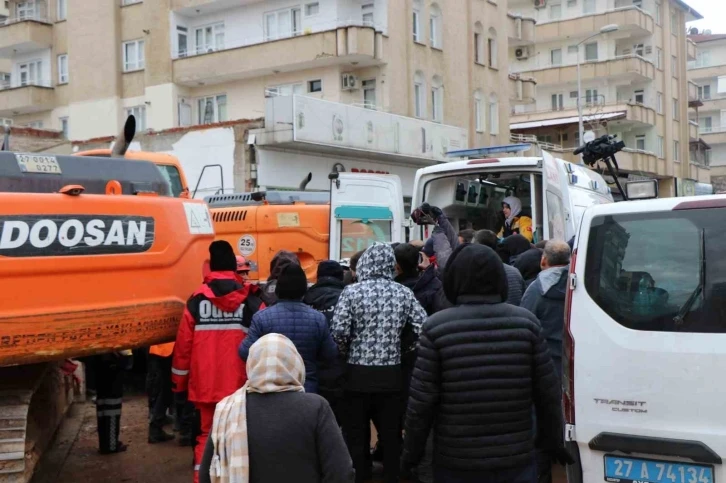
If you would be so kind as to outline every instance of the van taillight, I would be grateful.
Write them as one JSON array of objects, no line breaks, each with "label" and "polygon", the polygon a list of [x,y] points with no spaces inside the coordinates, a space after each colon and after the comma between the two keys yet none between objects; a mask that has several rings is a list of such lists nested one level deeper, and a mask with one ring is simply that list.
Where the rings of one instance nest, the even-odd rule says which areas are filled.
[{"label": "van taillight", "polygon": [[574,339],[571,332],[571,318],[572,298],[574,287],[573,281],[576,267],[577,249],[574,249],[572,254],[568,278],[568,286],[566,294],[565,316],[564,320],[563,335],[563,403],[565,423],[575,425],[575,404],[574,381],[574,362],[575,348]]}]

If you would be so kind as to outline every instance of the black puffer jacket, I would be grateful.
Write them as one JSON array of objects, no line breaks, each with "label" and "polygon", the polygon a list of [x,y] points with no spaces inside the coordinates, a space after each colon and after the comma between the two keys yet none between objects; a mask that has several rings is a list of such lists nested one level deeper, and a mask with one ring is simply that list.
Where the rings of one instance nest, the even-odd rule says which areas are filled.
[{"label": "black puffer jacket", "polygon": [[396,277],[395,281],[407,287],[413,291],[415,297],[426,311],[428,316],[440,310],[438,302],[438,295],[442,290],[442,284],[435,267],[431,264],[420,276],[417,274],[413,276],[404,274]]},{"label": "black puffer jacket", "polygon": [[432,315],[424,325],[412,381],[405,426],[406,430],[403,457],[404,465],[417,465],[421,459],[430,429],[434,428],[434,465],[451,470],[485,471],[527,466],[532,463],[535,444],[535,429],[533,425],[532,406],[537,412],[539,447],[553,451],[562,447],[562,416],[560,408],[560,390],[552,361],[538,321],[528,310],[503,303],[507,296],[507,285],[502,262],[491,248],[480,245],[463,245],[453,252],[444,275],[444,292],[457,306]]},{"label": "black puffer jacket", "polygon": [[[304,299],[304,303],[325,315],[329,328],[332,322],[335,307],[342,292],[345,287],[344,282],[333,277],[321,277],[308,291]],[[346,364],[344,358],[340,355],[335,361],[319,361],[317,373],[319,382],[319,390],[321,394],[332,392],[342,392],[345,379]]]}]

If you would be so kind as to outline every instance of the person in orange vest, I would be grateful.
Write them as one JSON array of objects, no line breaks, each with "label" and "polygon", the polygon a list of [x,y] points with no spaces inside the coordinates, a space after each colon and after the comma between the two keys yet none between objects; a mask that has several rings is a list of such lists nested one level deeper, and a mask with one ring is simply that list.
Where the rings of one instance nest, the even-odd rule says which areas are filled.
[{"label": "person in orange vest", "polygon": [[148,438],[148,443],[152,444],[166,442],[174,439],[174,435],[164,431],[164,425],[170,422],[167,416],[167,410],[171,408],[173,403],[173,395],[171,389],[171,366],[174,342],[170,342],[149,347],[147,382],[147,391],[149,399],[150,415]]}]

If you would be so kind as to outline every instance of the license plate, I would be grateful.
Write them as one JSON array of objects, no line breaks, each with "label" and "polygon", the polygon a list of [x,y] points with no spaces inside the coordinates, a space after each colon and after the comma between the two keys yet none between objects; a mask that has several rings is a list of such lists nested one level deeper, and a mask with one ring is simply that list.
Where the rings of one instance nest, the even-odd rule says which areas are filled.
[{"label": "license plate", "polygon": [[604,457],[605,481],[617,483],[715,483],[713,466],[687,463],[682,463],[607,455]]},{"label": "license plate", "polygon": [[22,172],[27,173],[63,174],[55,156],[28,154],[16,154],[16,160],[19,167]]}]

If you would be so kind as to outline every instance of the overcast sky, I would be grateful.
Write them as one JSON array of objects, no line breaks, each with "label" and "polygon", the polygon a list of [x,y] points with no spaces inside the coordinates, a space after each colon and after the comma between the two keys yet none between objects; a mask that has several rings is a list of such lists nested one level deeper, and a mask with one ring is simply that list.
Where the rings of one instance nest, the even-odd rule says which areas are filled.
[{"label": "overcast sky", "polygon": [[690,23],[688,27],[695,27],[700,30],[711,29],[713,34],[726,34],[726,0],[685,0],[685,2],[701,14],[705,18],[699,21]]}]

